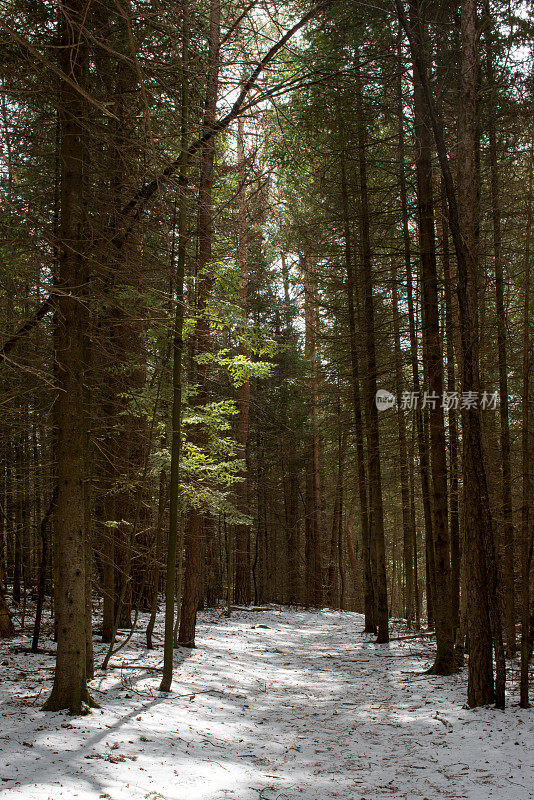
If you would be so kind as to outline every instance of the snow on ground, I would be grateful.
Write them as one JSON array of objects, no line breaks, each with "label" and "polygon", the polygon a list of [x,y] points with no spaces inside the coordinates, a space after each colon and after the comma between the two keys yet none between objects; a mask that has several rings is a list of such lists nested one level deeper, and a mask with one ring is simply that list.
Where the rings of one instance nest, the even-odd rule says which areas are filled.
[{"label": "snow on ground", "polygon": [[[1,645],[0,720],[0,791],[14,799],[45,800],[110,798],[114,800],[350,800],[414,799],[523,800],[534,797],[534,712],[517,709],[515,696],[505,712],[489,709],[463,710],[466,674],[445,678],[424,676],[420,672],[431,663],[432,642],[407,640],[378,645],[362,634],[362,615],[346,612],[271,610],[234,612],[229,619],[214,611],[200,614],[197,649],[175,651],[176,679],[170,697],[157,692],[160,675],[150,667],[161,664],[161,648],[147,653],[142,631],[110,662],[118,666],[98,675],[91,685],[95,697],[104,707],[80,718],[40,711],[52,681],[53,655],[18,653],[13,649],[28,645],[21,637]],[[97,656],[105,650],[98,644]]]}]

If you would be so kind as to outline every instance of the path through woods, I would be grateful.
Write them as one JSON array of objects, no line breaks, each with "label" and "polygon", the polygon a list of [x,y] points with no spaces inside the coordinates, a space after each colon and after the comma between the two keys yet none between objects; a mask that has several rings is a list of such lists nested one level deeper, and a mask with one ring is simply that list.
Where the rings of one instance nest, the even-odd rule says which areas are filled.
[{"label": "path through woods", "polygon": [[[404,640],[379,645],[363,634],[363,616],[355,613],[273,610],[237,611],[229,619],[215,611],[200,614],[196,651],[177,650],[172,695],[163,697],[158,691],[159,672],[145,668],[161,665],[161,649],[147,653],[141,631],[111,662],[129,667],[98,673],[90,688],[96,698],[105,689],[105,708],[87,716],[45,715],[35,695],[47,696],[51,682],[53,655],[17,653],[27,642],[19,638],[1,645],[0,658],[7,675],[0,685],[0,754],[2,787],[8,797],[45,800],[110,798],[116,800],[333,800],[340,797],[355,800],[466,798],[470,800],[527,800],[534,797],[534,721],[527,711],[518,709],[513,686],[506,715],[494,709],[462,710],[465,676],[431,677],[418,674],[433,662],[433,645],[427,641]],[[97,664],[105,648],[98,644]],[[49,638],[42,646],[52,649]]]}]

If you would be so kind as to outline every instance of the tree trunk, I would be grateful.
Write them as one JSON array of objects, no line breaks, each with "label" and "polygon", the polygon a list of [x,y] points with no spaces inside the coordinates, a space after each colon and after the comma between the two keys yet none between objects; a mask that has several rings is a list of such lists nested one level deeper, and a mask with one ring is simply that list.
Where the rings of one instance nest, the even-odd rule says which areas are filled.
[{"label": "tree trunk", "polygon": [[[282,391],[285,417],[284,422],[287,434],[284,438],[283,447],[283,452],[288,454],[284,460],[287,465],[284,480],[287,484],[286,522],[287,530],[287,585],[288,595],[287,600],[290,605],[294,605],[303,600],[300,596],[299,573],[299,470],[295,426],[292,418],[291,399],[291,394],[288,388],[291,374],[291,367],[285,350],[282,354],[281,372],[283,380]],[[289,344],[294,334],[292,320],[292,311],[289,290],[289,273],[283,249],[280,255],[284,294],[285,335]],[[259,445],[257,449],[258,467],[258,496],[261,492],[260,469],[260,459],[263,455]],[[258,531],[262,531],[262,523],[258,515]],[[260,549],[258,543],[255,550],[259,555]],[[258,514],[260,502],[258,497]]]},{"label": "tree trunk", "polygon": [[[414,68],[414,113],[416,145],[416,170],[421,273],[423,301],[423,335],[429,404],[429,418],[431,453],[433,532],[431,545],[434,551],[435,585],[434,611],[437,650],[432,672],[436,674],[451,674],[454,670],[454,643],[451,613],[450,548],[448,523],[447,466],[443,402],[443,367],[440,335],[433,199],[430,127],[420,82]],[[419,26],[419,35],[424,42],[424,22],[415,19],[414,23]]]},{"label": "tree trunk", "polygon": [[[462,417],[464,452],[464,501],[466,505],[466,536],[468,609],[467,618],[469,649],[468,704],[474,707],[495,700],[498,707],[505,707],[505,668],[498,594],[498,585],[493,530],[483,453],[480,410],[464,410]],[[479,277],[477,243],[478,180],[476,135],[478,108],[478,67],[476,7],[476,0],[461,0],[461,44],[462,48],[461,83],[461,108],[459,124],[458,195],[459,224],[465,250],[465,259],[463,264],[457,253],[460,303],[462,346],[464,359],[463,391],[478,391],[480,387],[478,368],[479,339],[478,334],[478,287]],[[497,668],[497,684],[493,686],[492,639],[495,652]],[[472,502],[471,498],[479,498],[479,502]]]},{"label": "tree trunk", "polygon": [[363,568],[365,632],[376,633],[374,590],[371,569],[371,547],[365,459],[363,424],[360,391],[360,372],[356,326],[356,319],[354,299],[355,285],[350,225],[350,218],[344,152],[341,152],[341,181],[343,208],[345,263],[347,275],[346,287],[350,345],[352,401],[355,427],[357,479],[361,528]]},{"label": "tree trunk", "polygon": [[382,643],[389,642],[386,567],[379,434],[378,412],[375,400],[377,389],[377,367],[376,360],[372,260],[370,236],[370,222],[368,200],[366,150],[366,128],[363,116],[363,102],[359,64],[357,61],[356,80],[356,99],[358,119],[357,145],[358,157],[360,204],[359,213],[362,265],[363,308],[366,354],[365,394],[367,429],[367,449],[370,501],[371,560],[373,567],[375,611],[375,622],[377,629],[377,642]]},{"label": "tree trunk", "polygon": [[[414,620],[413,554],[413,535],[410,508],[408,462],[407,451],[405,413],[398,401],[397,410],[397,429],[399,453],[399,466],[401,490],[401,502],[403,533],[403,558],[405,582],[404,599],[404,614],[409,628]],[[395,261],[393,258],[392,267],[392,300],[395,358],[395,385],[397,399],[401,398],[404,384],[402,374],[402,357],[400,339],[397,280]]]},{"label": "tree trunk", "polygon": [[55,504],[57,497],[57,489],[55,489],[49,506],[43,518],[40,523],[40,530],[42,546],[41,551],[41,559],[37,591],[37,598],[35,618],[31,649],[32,652],[37,653],[45,594],[48,563],[49,537],[47,529],[49,520],[53,513]]},{"label": "tree trunk", "polygon": [[420,627],[420,600],[419,581],[418,554],[417,531],[416,513],[415,504],[415,478],[414,471],[415,449],[416,425],[412,424],[412,434],[410,442],[409,461],[409,477],[410,499],[410,511],[412,535],[413,568],[414,588],[414,599],[415,627],[418,631]]},{"label": "tree trunk", "polygon": [[[84,490],[86,459],[86,409],[84,404],[86,319],[84,298],[88,295],[86,260],[87,235],[84,202],[87,108],[82,97],[66,79],[60,83],[60,153],[61,175],[59,245],[59,274],[57,278],[55,352],[57,363],[58,394],[55,408],[58,491],[54,520],[56,567],[55,606],[57,625],[57,648],[56,667],[52,692],[44,707],[48,710],[68,709],[72,713],[81,713],[83,704],[92,702],[87,689],[85,621],[86,606],[85,557],[85,501]],[[61,30],[60,69],[75,85],[86,86],[88,63],[88,51],[83,33],[86,4],[85,0],[71,0],[68,6],[63,3],[61,9]]]},{"label": "tree trunk", "polygon": [[[490,174],[495,280],[495,297],[496,305],[498,366],[499,370],[501,469],[501,491],[503,560],[502,564],[504,611],[507,650],[510,657],[515,655],[516,647],[515,616],[514,543],[514,532],[512,504],[508,386],[508,376],[506,344],[506,312],[504,302],[504,286],[501,235],[501,220],[499,175],[497,163],[496,112],[495,82],[491,30],[487,27],[485,31],[486,51],[486,77],[489,91],[488,104],[488,127]],[[485,2],[485,12],[490,18],[489,3]]]},{"label": "tree trunk", "polygon": [[[165,594],[164,665],[160,691],[170,691],[172,682],[175,616],[175,592],[177,561],[177,555],[179,560],[178,568],[181,572],[182,549],[179,545],[180,509],[179,487],[180,482],[182,388],[183,332],[184,306],[184,285],[188,210],[185,189],[180,200],[178,224],[178,254],[175,279],[176,289],[172,352],[173,356],[171,431],[171,463],[169,487],[170,503],[167,548]],[[189,111],[189,95],[187,70],[189,61],[189,15],[188,3],[183,3],[181,101],[181,149],[183,156],[180,168],[180,181],[185,187],[187,179],[187,147]]]},{"label": "tree trunk", "polygon": [[[462,413],[465,517],[466,580],[468,600],[469,671],[468,684],[468,702],[470,706],[485,705],[495,700],[498,707],[505,707],[505,664],[498,596],[498,586],[493,537],[493,528],[483,456],[480,411],[472,408]],[[476,267],[475,236],[476,230],[472,210],[477,198],[476,151],[477,60],[475,7],[474,0],[462,0],[462,116],[460,130],[461,152],[459,162],[459,173],[462,179],[459,194],[462,198],[461,216],[445,143],[443,123],[438,113],[428,79],[424,48],[420,39],[407,21],[401,0],[395,0],[397,13],[408,36],[414,62],[422,87],[431,122],[447,197],[449,225],[455,248],[458,270],[458,292],[464,392],[478,391],[478,367],[473,339],[476,335],[476,313],[472,307],[475,288],[472,283]],[[491,650],[492,639],[495,652],[497,681],[494,689]]]},{"label": "tree trunk", "polygon": [[[212,212],[212,194],[214,175],[215,142],[212,136],[203,143],[200,158],[199,216],[199,248],[197,276],[197,302],[198,316],[195,332],[195,354],[208,353],[210,346],[210,326],[207,314],[207,306],[213,283],[213,276],[209,268],[211,259],[213,227]],[[204,514],[197,508],[191,508],[189,515],[189,524],[185,552],[184,585],[178,639],[179,644],[194,648],[196,619],[200,591],[204,530]],[[211,0],[209,38],[208,69],[203,129],[206,134],[212,131],[215,121],[218,87],[220,36],[220,0]],[[196,377],[193,382],[197,384],[198,390],[194,403],[201,408],[206,406],[209,401],[209,364],[196,364]],[[199,423],[195,433],[195,442],[202,450],[208,446],[206,425]]]},{"label": "tree trunk", "polygon": [[[454,637],[459,629],[460,567],[461,551],[460,542],[459,507],[458,474],[458,413],[452,402],[448,410],[449,449],[449,497],[450,519],[451,563],[451,612]],[[452,304],[452,284],[449,253],[448,231],[446,217],[446,199],[441,186],[442,218],[440,224],[445,306],[446,353],[447,361],[447,391],[451,396],[456,390],[454,351],[455,329]]]},{"label": "tree trunk", "polygon": [[322,603],[322,541],[323,537],[320,498],[319,436],[318,423],[318,371],[316,333],[317,317],[317,300],[315,280],[315,266],[310,257],[304,257],[302,265],[305,299],[305,351],[310,363],[309,391],[310,396],[311,437],[306,480],[306,604],[310,607],[320,607]]},{"label": "tree trunk", "polygon": [[341,556],[339,552],[339,546],[343,497],[343,478],[347,439],[347,430],[341,431],[341,414],[339,395],[337,404],[338,410],[338,444],[337,475],[334,496],[330,542],[327,589],[328,593],[327,600],[327,605],[332,608],[340,607],[341,599],[340,572],[339,568]]},{"label": "tree trunk", "polygon": [[[246,335],[248,276],[248,230],[245,181],[246,175],[243,136],[244,130],[243,118],[239,117],[238,122],[237,151],[237,162],[239,178],[241,182],[238,205],[238,259],[241,278],[239,288],[239,302],[243,319],[243,328],[239,349],[242,356],[249,359],[249,350],[245,339]],[[251,601],[250,538],[250,527],[245,524],[237,524],[235,530],[235,603],[248,605]],[[249,426],[250,384],[247,376],[238,388],[238,401],[239,411],[237,427],[238,456],[244,460],[247,472],[247,451]],[[242,513],[248,514],[248,506],[247,473],[244,480],[239,484],[237,506]]]},{"label": "tree trunk", "polygon": [[[158,513],[157,517],[154,546],[153,591],[151,604],[150,615],[146,630],[146,646],[148,650],[153,649],[153,644],[152,637],[157,615],[163,553],[163,527],[167,496],[167,478],[165,470],[161,470],[159,481]],[[173,613],[174,611],[174,601],[173,603]]]},{"label": "tree trunk", "polygon": [[531,340],[530,293],[530,260],[532,217],[532,203],[534,144],[531,143],[529,158],[529,173],[527,207],[527,224],[525,250],[524,301],[523,314],[523,365],[522,408],[522,502],[521,525],[521,646],[520,703],[522,708],[529,708],[529,662],[532,650],[532,637],[530,613],[530,578],[534,539],[532,506],[533,494],[532,477],[534,473],[530,465],[533,449],[533,437],[531,426],[530,406],[532,405],[530,375],[532,344]]},{"label": "tree trunk", "polygon": [[[418,347],[416,330],[413,291],[413,280],[406,183],[405,167],[404,126],[402,96],[402,85],[399,89],[398,119],[399,153],[399,190],[401,206],[404,257],[406,272],[410,350],[413,384],[414,398],[421,398],[421,386],[419,374]],[[425,536],[425,543],[433,542],[432,521],[432,513],[430,491],[428,442],[425,433],[421,403],[417,401],[414,409],[417,433],[417,438]],[[432,597],[432,587],[431,574],[433,570],[433,565],[427,563],[427,620],[429,628],[433,626]]]},{"label": "tree trunk", "polygon": [[195,648],[196,619],[200,596],[204,533],[204,514],[197,509],[193,508],[189,511],[188,526],[185,543],[186,557],[183,585],[183,590],[178,641],[182,647]]},{"label": "tree trunk", "polygon": [[0,563],[0,639],[4,638],[8,638],[14,635],[15,631],[9,607],[6,598],[4,588],[4,578],[2,565]]}]

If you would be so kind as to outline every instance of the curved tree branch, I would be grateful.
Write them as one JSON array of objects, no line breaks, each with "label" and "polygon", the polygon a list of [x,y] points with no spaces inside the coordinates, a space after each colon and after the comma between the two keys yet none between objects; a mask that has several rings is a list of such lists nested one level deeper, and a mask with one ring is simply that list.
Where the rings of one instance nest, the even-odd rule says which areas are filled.
[{"label": "curved tree branch", "polygon": [[[189,145],[186,154],[188,159],[199,151],[204,144],[226,128],[239,116],[249,93],[266,67],[270,64],[278,53],[301,28],[335,0],[322,0],[317,3],[305,14],[272,46],[258,63],[242,86],[240,93],[229,111],[215,122],[204,134]],[[181,151],[162,171],[139,189],[122,209],[119,216],[120,222],[110,232],[110,243],[117,248],[121,249],[139,218],[157,192],[179,169],[182,162],[183,155]],[[42,318],[53,309],[52,293],[42,304],[34,316],[23,324],[18,330],[0,349],[0,362],[4,361],[16,344],[39,323]],[[178,175],[178,184],[183,185],[186,179]],[[62,80],[69,80],[61,72],[60,76]],[[14,32],[9,28],[10,33],[18,40]]]}]

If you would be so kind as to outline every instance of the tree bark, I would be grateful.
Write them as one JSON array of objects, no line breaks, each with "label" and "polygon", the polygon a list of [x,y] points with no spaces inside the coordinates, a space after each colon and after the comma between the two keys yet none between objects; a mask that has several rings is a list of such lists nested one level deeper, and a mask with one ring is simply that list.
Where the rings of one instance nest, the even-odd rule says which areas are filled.
[{"label": "tree bark", "polygon": [[347,183],[344,152],[341,152],[341,183],[343,207],[344,243],[345,265],[347,276],[346,286],[351,366],[351,384],[356,446],[356,461],[362,547],[364,598],[364,632],[376,633],[374,591],[371,568],[371,548],[364,441],[364,434],[360,390],[360,371],[356,325],[356,317],[354,300],[355,284]]},{"label": "tree bark", "polygon": [[173,663],[176,571],[177,567],[177,555],[179,560],[178,570],[181,570],[182,550],[179,546],[180,514],[180,500],[179,495],[180,477],[182,395],[183,326],[184,312],[184,285],[188,212],[186,190],[188,164],[186,147],[189,127],[189,94],[187,70],[189,61],[189,5],[184,1],[183,8],[182,44],[181,109],[181,150],[184,155],[180,169],[181,182],[184,187],[179,206],[178,229],[178,249],[175,280],[176,288],[172,352],[173,360],[171,430],[171,460],[169,490],[170,503],[166,566],[165,597],[164,663],[160,691],[170,691],[173,673]]},{"label": "tree bark", "polygon": [[57,497],[57,489],[55,489],[49,506],[40,523],[40,530],[42,546],[41,551],[41,559],[37,591],[37,598],[35,618],[31,649],[33,653],[38,653],[38,646],[46,586],[46,581],[48,565],[49,537],[47,529],[50,518],[53,513],[55,504]]},{"label": "tree bark", "polygon": [[[402,86],[398,88],[399,98],[398,108],[399,166],[399,190],[401,205],[404,259],[406,271],[406,277],[408,312],[410,351],[414,397],[420,399],[421,391],[421,385],[419,371],[418,349],[413,291],[413,280],[406,183],[405,164],[404,126],[402,96]],[[425,543],[433,542],[432,519],[432,512],[430,492],[429,461],[428,443],[424,428],[421,404],[417,402],[414,410],[416,425],[424,524]],[[433,627],[433,600],[432,583],[433,563],[429,564],[427,558],[427,621],[429,627]]]},{"label": "tree bark", "polygon": [[[514,529],[512,507],[512,492],[508,390],[508,377],[506,331],[506,311],[504,303],[504,287],[501,228],[500,189],[499,173],[497,164],[496,105],[492,39],[491,28],[487,27],[485,31],[486,53],[486,77],[489,91],[488,104],[488,128],[491,202],[495,280],[495,298],[496,306],[498,367],[499,371],[501,470],[501,520],[503,551],[502,571],[503,581],[504,616],[508,656],[513,657],[516,651],[515,614],[514,541]],[[485,14],[490,18],[489,2],[485,2]]]},{"label": "tree bark", "polygon": [[[443,406],[443,366],[439,322],[439,308],[434,221],[430,127],[420,82],[414,68],[414,114],[416,145],[416,170],[421,276],[423,300],[423,333],[429,404],[429,419],[431,452],[432,504],[433,518],[431,546],[434,552],[435,584],[434,612],[437,650],[434,664],[431,671],[436,674],[451,674],[454,670],[454,644],[451,611],[450,552],[448,517],[446,445]],[[412,12],[416,13],[411,25],[418,25],[418,35],[423,43],[425,38],[424,21],[417,18],[417,10],[412,3]]]},{"label": "tree bark", "polygon": [[[57,625],[57,648],[56,667],[52,692],[43,708],[53,711],[63,709],[80,714],[84,703],[92,704],[87,688],[85,623],[86,605],[85,556],[85,526],[86,410],[84,402],[86,322],[84,297],[88,294],[86,260],[87,236],[84,197],[86,150],[86,108],[82,97],[70,83],[62,81],[60,85],[60,154],[61,176],[59,242],[59,274],[57,280],[55,350],[57,365],[58,393],[55,412],[58,491],[54,520],[56,567],[55,606]],[[88,51],[83,32],[86,4],[85,0],[70,0],[70,4],[61,6],[61,29],[60,68],[76,85],[85,86],[87,81]]]},{"label": "tree bark", "polygon": [[[285,350],[282,355],[281,373],[283,378],[282,389],[285,414],[284,420],[286,433],[283,450],[287,455],[285,460],[287,464],[285,478],[287,482],[286,522],[287,530],[287,577],[288,603],[293,606],[302,601],[300,594],[299,569],[299,473],[297,447],[294,422],[292,418],[291,395],[288,388],[291,369]],[[289,273],[285,253],[280,252],[284,294],[285,335],[289,343],[293,334],[292,313],[289,289]],[[260,534],[263,530],[260,509],[262,505],[260,497],[262,490],[262,467],[261,460],[263,456],[258,432],[257,458],[258,462],[257,479],[258,505],[258,531],[259,539],[256,544],[257,558],[263,563],[260,557],[262,539]]]},{"label": "tree bark", "polygon": [[317,319],[317,299],[315,279],[315,265],[308,255],[302,261],[305,301],[305,351],[310,363],[309,390],[310,396],[311,435],[306,478],[306,604],[310,607],[320,607],[322,603],[322,543],[323,535],[320,496],[319,434],[318,425],[318,373],[316,331]]},{"label": "tree bark", "polygon": [[[394,258],[392,279],[393,293],[393,317],[395,360],[395,377],[397,401],[397,424],[399,451],[403,532],[403,555],[405,584],[404,589],[404,613],[408,626],[412,624],[414,616],[414,570],[413,545],[415,532],[412,528],[412,518],[410,506],[408,463],[406,436],[406,421],[400,402],[404,387],[398,304],[398,295],[396,263]],[[409,235],[408,227],[405,177],[404,126],[402,79],[403,67],[401,30],[399,27],[397,94],[399,182],[401,193],[401,208],[403,223],[403,239],[405,264],[411,263]]]},{"label": "tree bark", "polygon": [[529,173],[527,207],[527,222],[525,250],[524,302],[523,307],[523,364],[522,409],[522,502],[521,525],[521,656],[520,679],[520,707],[529,708],[529,663],[532,652],[532,637],[530,611],[530,587],[534,537],[532,505],[533,495],[533,471],[530,465],[534,445],[531,427],[531,416],[532,392],[530,378],[532,345],[531,335],[530,289],[532,212],[534,144],[531,143],[529,158]]},{"label": "tree bark", "polygon": [[[213,277],[210,267],[212,252],[213,222],[212,215],[212,195],[214,175],[215,140],[211,137],[204,142],[201,153],[199,200],[199,244],[197,271],[197,307],[198,317],[195,330],[195,355],[210,352],[210,327],[207,312],[207,306],[213,283]],[[196,616],[200,593],[204,529],[204,513],[194,506],[190,511],[185,553],[184,582],[178,641],[182,646],[195,647]],[[209,38],[208,67],[203,128],[206,133],[214,127],[217,99],[220,58],[220,0],[211,0]],[[209,401],[209,364],[197,362],[195,382],[199,388],[194,403],[201,408],[206,406]],[[200,422],[195,433],[196,444],[203,450],[208,444],[206,426]]]},{"label": "tree bark", "polygon": [[[453,633],[455,637],[459,628],[460,570],[461,551],[460,544],[458,469],[458,417],[457,410],[452,403],[448,409],[449,453],[449,499],[450,521],[451,563],[451,610]],[[456,390],[455,363],[455,351],[454,347],[455,335],[455,326],[452,303],[452,284],[446,211],[446,200],[445,195],[441,186],[442,219],[440,225],[445,307],[446,353],[447,365],[447,391],[451,396]]]},{"label": "tree bark", "polygon": [[[412,522],[410,510],[409,483],[405,413],[398,401],[397,410],[397,430],[399,454],[399,467],[401,490],[401,503],[403,534],[403,558],[405,582],[404,593],[404,614],[409,628],[412,624],[414,617],[413,555],[413,539]],[[392,267],[392,302],[395,356],[395,383],[397,400],[401,397],[403,392],[402,359],[400,340],[397,279],[395,262],[393,258]]]},{"label": "tree bark", "polygon": [[375,622],[377,629],[377,642],[384,643],[389,641],[386,566],[379,433],[378,411],[375,400],[377,389],[377,375],[371,243],[367,180],[366,139],[366,127],[363,115],[363,100],[358,57],[357,55],[356,82],[356,103],[358,119],[357,142],[358,156],[360,208],[359,213],[362,265],[363,307],[366,353],[365,396],[367,428],[367,448],[370,502],[371,559],[375,584]]},{"label": "tree bark", "polygon": [[[248,279],[248,233],[246,191],[246,174],[243,135],[244,131],[244,122],[242,116],[238,120],[237,153],[238,176],[241,183],[238,202],[238,259],[240,271],[239,303],[243,319],[243,329],[239,349],[242,356],[248,359],[250,354],[245,340],[246,334]],[[235,530],[234,540],[235,546],[235,603],[248,605],[251,601],[250,536],[250,527],[246,524],[237,524]],[[238,390],[238,405],[239,409],[237,429],[238,456],[244,460],[246,467],[245,479],[239,484],[237,503],[238,509],[246,515],[248,511],[248,479],[247,452],[249,425],[250,387],[249,378],[245,377]]]},{"label": "tree bark", "polygon": [[[463,410],[462,423],[464,447],[464,500],[466,506],[467,603],[467,622],[469,646],[468,704],[474,707],[495,700],[497,707],[505,707],[505,670],[493,528],[483,451],[480,410]],[[458,256],[459,290],[461,322],[462,347],[464,359],[463,391],[479,391],[478,283],[479,278],[477,236],[478,186],[479,178],[477,162],[478,72],[478,39],[475,0],[461,0],[461,107],[459,123],[458,196],[459,221],[465,256],[464,263]],[[492,639],[495,652],[497,670],[495,689],[493,684]],[[469,498],[479,498],[479,502],[472,503]]]},{"label": "tree bark", "polygon": [[14,635],[15,631],[10,611],[5,594],[4,587],[4,582],[3,567],[0,563],[0,639],[4,638],[8,638]]},{"label": "tree bark", "polygon": [[[483,705],[495,700],[497,707],[504,707],[506,674],[498,595],[498,585],[493,536],[493,529],[482,446],[482,429],[479,409],[468,409],[462,414],[464,495],[465,501],[465,535],[468,605],[469,664],[468,701],[470,706]],[[460,140],[463,148],[458,169],[462,176],[462,185],[459,194],[463,194],[461,224],[458,200],[447,153],[443,123],[437,110],[428,78],[424,48],[407,20],[401,0],[395,0],[398,16],[407,35],[416,69],[420,80],[433,131],[447,198],[449,225],[455,248],[458,270],[458,295],[462,352],[463,392],[478,391],[477,349],[473,345],[476,315],[472,307],[474,290],[472,280],[476,265],[476,253],[473,247],[475,228],[471,209],[465,209],[469,203],[476,203],[477,191],[476,160],[475,156],[477,64],[475,0],[462,0],[462,101],[463,115]],[[492,639],[496,661],[496,684],[494,688],[491,652]]]},{"label": "tree bark", "polygon": [[341,576],[342,572],[339,568],[341,561],[341,553],[339,552],[342,508],[343,504],[343,479],[347,440],[347,430],[341,431],[341,418],[339,396],[338,397],[338,444],[337,475],[334,494],[334,502],[331,526],[327,589],[327,605],[332,608],[341,607]]}]

